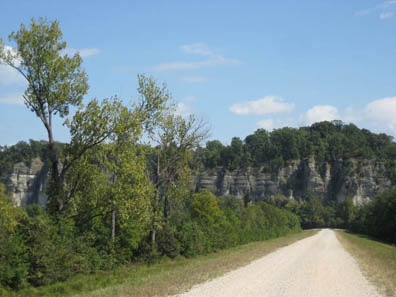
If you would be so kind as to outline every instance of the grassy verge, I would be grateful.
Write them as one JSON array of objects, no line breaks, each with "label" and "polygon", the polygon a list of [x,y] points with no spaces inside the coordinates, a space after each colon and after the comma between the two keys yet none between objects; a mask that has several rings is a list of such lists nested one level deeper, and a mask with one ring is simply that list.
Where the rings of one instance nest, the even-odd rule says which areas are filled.
[{"label": "grassy verge", "polygon": [[376,284],[381,289],[382,289],[387,296],[396,296],[396,246],[394,246],[377,241],[363,235],[354,234],[344,231],[338,230],[336,233],[338,238],[347,251],[352,254],[359,264],[363,272],[369,280]]},{"label": "grassy verge", "polygon": [[5,296],[72,296],[76,294],[81,297],[90,296],[126,296],[147,297],[154,296],[159,297],[180,293],[190,288],[195,284],[201,283],[247,264],[253,260],[261,257],[281,247],[289,245],[301,239],[314,235],[318,230],[310,230],[265,241],[252,243],[221,251],[211,254],[188,259],[182,258],[171,260],[164,260],[160,263],[151,265],[135,264],[121,267],[113,271],[102,272],[90,275],[80,275],[63,282],[44,287],[27,289],[14,294],[10,294]]}]

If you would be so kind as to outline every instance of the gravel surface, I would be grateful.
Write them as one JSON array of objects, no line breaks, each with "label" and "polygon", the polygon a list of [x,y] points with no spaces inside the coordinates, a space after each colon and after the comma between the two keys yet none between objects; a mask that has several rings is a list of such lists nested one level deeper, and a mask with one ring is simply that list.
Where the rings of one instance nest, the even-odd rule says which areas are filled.
[{"label": "gravel surface", "polygon": [[179,297],[287,297],[291,296],[306,297],[369,297],[382,296],[364,277],[354,259],[346,252],[337,239],[333,231],[325,229],[315,235],[278,250],[241,268],[228,273],[223,276],[203,284],[195,286],[188,292],[176,296]]}]

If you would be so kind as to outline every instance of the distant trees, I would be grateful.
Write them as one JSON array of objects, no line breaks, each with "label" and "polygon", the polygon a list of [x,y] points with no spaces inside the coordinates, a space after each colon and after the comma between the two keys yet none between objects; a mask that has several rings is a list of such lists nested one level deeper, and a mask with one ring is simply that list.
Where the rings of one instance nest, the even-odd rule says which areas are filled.
[{"label": "distant trees", "polygon": [[263,167],[268,171],[276,173],[287,161],[314,157],[319,170],[325,162],[338,162],[353,158],[374,159],[385,162],[389,178],[396,180],[396,146],[391,137],[384,134],[375,134],[365,129],[360,129],[352,124],[346,125],[339,121],[314,123],[311,127],[291,128],[282,128],[269,132],[263,129],[259,129],[252,134],[247,136],[243,141],[236,137],[232,140],[230,145],[224,145],[215,139],[208,142],[202,153],[204,166],[208,168],[222,167],[231,170],[249,167]]},{"label": "distant trees", "polygon": [[9,174],[13,167],[16,163],[23,162],[28,165],[35,158],[39,158],[45,162],[48,158],[48,143],[44,141],[29,140],[29,143],[21,141],[14,145],[10,146],[5,146],[0,149],[0,178],[5,178]]}]

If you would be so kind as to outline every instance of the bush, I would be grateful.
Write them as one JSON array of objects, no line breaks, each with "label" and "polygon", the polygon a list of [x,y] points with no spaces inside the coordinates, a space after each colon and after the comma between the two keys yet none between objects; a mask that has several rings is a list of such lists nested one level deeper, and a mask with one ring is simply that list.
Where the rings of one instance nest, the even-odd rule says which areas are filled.
[{"label": "bush", "polygon": [[158,233],[157,240],[157,247],[160,254],[164,256],[165,255],[172,259],[179,255],[180,250],[179,243],[176,239],[173,232],[167,223]]},{"label": "bush", "polygon": [[354,219],[350,222],[350,229],[355,232],[363,233],[389,242],[396,243],[396,188],[386,191],[377,196],[374,200],[365,205],[357,209]]}]

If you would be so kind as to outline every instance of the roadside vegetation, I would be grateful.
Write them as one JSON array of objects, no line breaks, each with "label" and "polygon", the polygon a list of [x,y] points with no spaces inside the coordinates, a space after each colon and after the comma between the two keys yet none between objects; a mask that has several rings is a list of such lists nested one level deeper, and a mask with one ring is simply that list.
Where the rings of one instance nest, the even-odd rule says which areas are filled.
[{"label": "roadside vegetation", "polygon": [[315,234],[318,230],[309,230],[264,241],[255,242],[223,250],[203,256],[198,256],[190,258],[178,257],[174,259],[164,258],[158,262],[150,265],[137,263],[122,266],[110,271],[104,271],[86,275],[81,274],[73,277],[64,282],[57,283],[52,285],[25,289],[18,292],[10,292],[4,295],[9,297],[62,296],[90,297],[99,296],[125,296],[147,297],[154,296],[161,297],[183,292],[195,285],[214,278],[235,269],[278,249]]},{"label": "roadside vegetation", "polygon": [[[30,22],[29,26],[21,25],[19,30],[8,35],[13,48],[8,47],[0,39],[0,62],[17,70],[26,81],[27,87],[23,96],[25,104],[39,119],[48,135],[48,140],[44,142],[19,143],[13,147],[0,147],[0,178],[6,176],[12,169],[14,161],[29,163],[35,157],[41,157],[49,170],[46,206],[32,205],[25,207],[15,207],[3,184],[0,184],[0,292],[5,293],[67,281],[73,276],[115,270],[121,266],[132,263],[154,264],[164,258],[193,257],[256,241],[265,240],[302,231],[297,215],[264,202],[253,204],[230,197],[217,197],[208,191],[195,192],[191,186],[194,175],[200,164],[196,153],[208,134],[206,123],[192,115],[184,117],[177,114],[167,87],[148,76],[138,75],[137,100],[126,106],[121,99],[116,97],[83,101],[89,87],[87,75],[82,67],[82,60],[78,53],[71,56],[64,53],[66,45],[58,22],[41,18]],[[71,142],[60,144],[56,141],[56,132],[53,128],[54,122],[60,120],[69,129]],[[69,114],[71,107],[77,109],[73,116]]]},{"label": "roadside vegetation", "polygon": [[352,254],[359,264],[363,272],[368,278],[368,279],[374,283],[385,292],[387,296],[396,296],[396,246],[378,241],[367,236],[351,233],[346,231],[336,230],[337,237],[348,252]]}]

